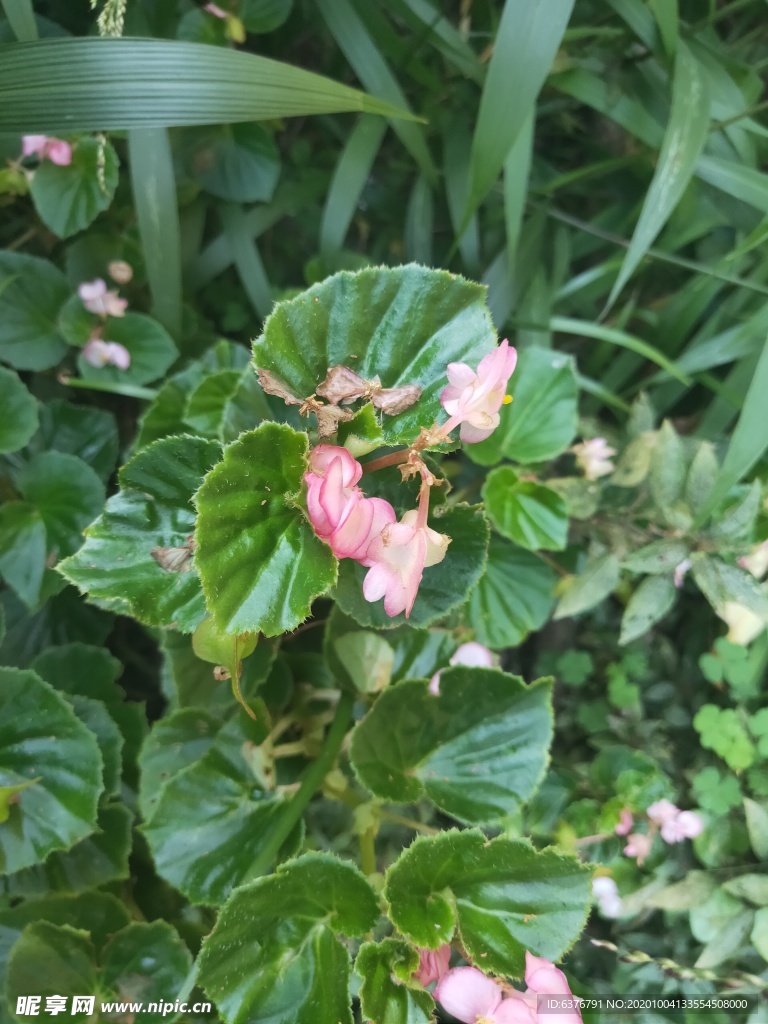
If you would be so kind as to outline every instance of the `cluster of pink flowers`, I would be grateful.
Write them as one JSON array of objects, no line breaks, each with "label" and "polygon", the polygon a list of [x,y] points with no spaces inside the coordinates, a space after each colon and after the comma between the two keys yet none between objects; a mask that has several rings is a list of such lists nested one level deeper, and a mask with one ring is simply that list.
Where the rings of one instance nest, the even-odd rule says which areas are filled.
[{"label": "cluster of pink flowers", "polygon": [[67,166],[71,164],[72,158],[72,147],[68,142],[56,138],[43,135],[25,135],[22,139],[22,154],[25,158],[36,154],[40,160],[47,159],[59,166]]},{"label": "cluster of pink flowers", "polygon": [[667,799],[663,799],[650,804],[645,813],[652,825],[648,833],[632,832],[633,824],[633,816],[628,808],[622,808],[620,819],[614,830],[617,835],[629,837],[623,852],[627,855],[636,859],[641,865],[650,852],[654,835],[658,830],[664,842],[673,844],[697,837],[704,830],[704,823],[700,815],[693,811],[682,811]]},{"label": "cluster of pink flowers", "polygon": [[526,952],[525,982],[528,988],[523,993],[507,985],[502,985],[471,965],[449,969],[450,947],[446,945],[435,951],[422,950],[416,978],[424,986],[437,982],[433,995],[446,1011],[464,1024],[578,1024],[582,1019],[578,1008],[538,1013],[538,996],[556,996],[570,999],[572,995],[565,975],[548,960]]},{"label": "cluster of pink flowers", "polygon": [[[109,290],[103,279],[97,279],[91,282],[83,282],[78,289],[78,294],[87,311],[105,320],[110,316],[119,318],[124,316],[128,303],[113,290]],[[121,370],[126,370],[130,367],[131,357],[127,349],[121,343],[105,340],[102,336],[102,328],[98,327],[93,331],[89,340],[82,349],[82,356],[85,362],[92,366],[101,368],[107,365],[112,365]],[[130,265],[120,262],[109,266],[118,266],[123,274],[126,267],[131,271]]]},{"label": "cluster of pink flowers", "polygon": [[[405,512],[399,523],[394,509],[386,500],[367,497],[358,485],[363,469],[346,448],[323,444],[313,449],[305,477],[309,518],[317,535],[328,544],[338,558],[352,558],[368,568],[363,587],[364,598],[372,603],[384,598],[384,611],[391,617],[403,612],[409,618],[425,568],[443,561],[450,539],[427,526],[430,487],[435,482],[419,457],[413,462],[422,476],[418,507]],[[429,433],[430,443],[439,443],[457,426],[461,426],[460,438],[473,444],[488,437],[499,423],[499,410],[505,401],[505,390],[516,363],[516,352],[505,339],[493,352],[483,358],[474,372],[467,364],[451,363],[446,370],[450,384],[441,392],[440,401],[450,416],[446,422]]]},{"label": "cluster of pink flowers", "polygon": [[365,599],[372,602],[384,598],[385,613],[391,617],[403,612],[409,616],[426,566],[437,564],[443,558],[450,539],[427,527],[429,489],[422,487],[418,509],[405,512],[399,524],[393,507],[385,499],[367,497],[357,484],[362,475],[362,467],[344,447],[321,445],[312,450],[305,480],[307,487],[307,504],[310,520],[317,535],[328,544],[337,558],[351,558],[369,568],[363,584]]}]

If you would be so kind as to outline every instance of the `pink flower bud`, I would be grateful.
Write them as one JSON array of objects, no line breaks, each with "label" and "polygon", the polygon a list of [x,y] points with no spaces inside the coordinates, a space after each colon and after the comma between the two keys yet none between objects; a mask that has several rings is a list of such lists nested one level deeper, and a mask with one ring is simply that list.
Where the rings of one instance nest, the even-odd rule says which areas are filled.
[{"label": "pink flower bud", "polygon": [[476,373],[465,363],[449,363],[447,369],[449,384],[441,393],[440,400],[450,419],[440,428],[446,435],[461,423],[460,438],[464,443],[476,443],[486,439],[496,428],[500,422],[499,411],[504,402],[507,383],[515,368],[517,357],[516,351],[506,339],[496,349],[480,361]]},{"label": "pink flower bud", "polygon": [[652,840],[651,836],[640,833],[634,833],[629,835],[628,842],[623,851],[626,856],[636,858],[638,865],[641,865],[650,852],[652,845]]},{"label": "pink flower bud", "polygon": [[667,799],[663,799],[653,803],[647,808],[646,813],[649,819],[656,824],[663,824],[668,821],[672,820],[680,813],[679,809]]},{"label": "pink flower bud", "polygon": [[100,368],[108,365],[112,365],[121,370],[126,370],[130,367],[131,357],[127,349],[120,343],[106,341],[98,337],[92,337],[82,350],[82,356],[85,362],[92,366]]},{"label": "pink flower bud", "polygon": [[[482,644],[472,641],[459,646],[449,661],[449,665],[462,665],[470,667],[494,667],[494,654]],[[436,672],[429,683],[429,692],[438,695],[439,691],[439,683],[441,672]]]},{"label": "pink flower bud", "polygon": [[103,317],[111,316],[116,317],[124,317],[128,302],[118,296],[117,292],[108,290],[106,284],[103,279],[97,279],[91,282],[82,283],[78,288],[78,294],[86,309],[93,314]]},{"label": "pink flower bud", "polygon": [[212,15],[221,19],[225,19],[229,17],[228,13],[213,3],[208,3],[204,5],[203,10]]},{"label": "pink flower bud", "polygon": [[616,835],[623,836],[627,835],[631,830],[633,822],[633,817],[629,809],[625,807],[620,810],[620,821],[615,827],[614,831]]},{"label": "pink flower bud", "polygon": [[444,945],[435,950],[421,949],[419,967],[414,976],[422,986],[426,987],[432,983],[438,981],[447,973],[451,954],[451,945]]}]

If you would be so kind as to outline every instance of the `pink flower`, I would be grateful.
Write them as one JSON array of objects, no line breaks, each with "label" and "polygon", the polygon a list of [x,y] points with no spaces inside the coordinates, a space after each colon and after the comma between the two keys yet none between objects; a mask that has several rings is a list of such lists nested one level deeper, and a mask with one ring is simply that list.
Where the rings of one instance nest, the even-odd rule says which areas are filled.
[{"label": "pink flower", "polygon": [[535,1000],[531,1003],[522,993],[518,993],[505,1000],[501,986],[474,967],[459,967],[448,971],[435,988],[433,995],[446,1011],[465,1024],[537,1024],[536,1004]]},{"label": "pink flower", "polygon": [[451,954],[451,945],[444,945],[435,950],[421,949],[419,967],[414,975],[421,985],[426,987],[433,982],[438,981],[447,973]]},{"label": "pink flower", "polygon": [[58,166],[66,166],[70,164],[72,159],[72,148],[68,142],[52,137],[48,137],[44,135],[27,135],[22,137],[22,155],[26,157],[36,154],[41,160],[46,158]]},{"label": "pink flower", "polygon": [[104,317],[110,316],[117,317],[123,317],[128,304],[126,300],[119,297],[117,292],[108,290],[105,282],[101,279],[97,279],[91,282],[82,283],[78,288],[78,294],[86,309],[92,313]]},{"label": "pink flower", "polygon": [[[572,995],[567,979],[562,971],[545,958],[533,956],[530,952],[526,952],[526,962],[525,979],[528,989],[526,996],[530,994],[571,997]],[[545,1013],[539,1014],[546,1024],[572,1024],[583,1021],[578,1009],[568,1009],[557,1013]]]},{"label": "pink flower", "polygon": [[204,5],[203,10],[220,19],[226,19],[230,16],[224,11],[213,3],[208,3]]},{"label": "pink flower", "polygon": [[650,820],[655,823],[660,825],[672,820],[680,813],[679,809],[667,799],[663,799],[653,803],[647,808],[646,813]]},{"label": "pink flower", "polygon": [[384,597],[384,612],[391,617],[404,611],[407,619],[410,615],[425,568],[443,561],[450,538],[431,529],[426,525],[429,488],[423,486],[418,509],[406,512],[399,523],[391,522],[371,541],[368,554],[370,568],[363,583],[363,595],[371,603]]},{"label": "pink flower", "polygon": [[373,538],[378,537],[386,525],[396,521],[395,511],[388,502],[378,498],[366,498],[357,484],[362,474],[362,468],[346,448],[322,444],[313,449],[310,458],[310,470],[304,476],[307,487],[307,504],[310,521],[318,537],[328,543],[337,558],[349,557],[368,565],[367,552]]},{"label": "pink flower", "polygon": [[607,918],[618,918],[622,911],[622,901],[615,881],[610,876],[598,876],[593,879],[592,886],[592,893],[603,916]]},{"label": "pink flower", "polygon": [[614,471],[614,465],[610,458],[616,454],[616,450],[608,446],[606,439],[599,437],[576,444],[569,450],[576,455],[577,465],[582,469],[587,480],[593,481]]},{"label": "pink flower", "polygon": [[517,357],[516,351],[506,339],[496,349],[480,361],[476,372],[464,363],[449,363],[447,369],[449,384],[441,393],[440,400],[450,419],[439,429],[446,435],[461,423],[460,438],[464,443],[476,443],[488,438],[500,423],[499,410],[505,402],[505,393],[508,381],[515,368]]},{"label": "pink flower", "polygon": [[[459,646],[449,662],[450,666],[461,665],[472,667],[494,667],[494,654],[486,647],[476,642],[472,641]],[[436,672],[429,683],[429,692],[435,695],[439,695],[439,683],[441,672]]]},{"label": "pink flower", "polygon": [[82,356],[86,363],[92,366],[100,368],[110,364],[121,370],[126,370],[130,367],[131,357],[127,349],[120,343],[106,341],[98,337],[92,337],[82,349]]},{"label": "pink flower", "polygon": [[672,844],[697,837],[704,830],[704,824],[701,818],[696,812],[688,811],[680,811],[675,818],[665,821],[661,826],[660,832],[662,839],[667,843]]},{"label": "pink flower", "polygon": [[629,809],[625,807],[620,810],[620,821],[615,827],[614,831],[616,835],[623,836],[627,835],[631,830],[633,822],[633,818]]},{"label": "pink flower", "polygon": [[634,833],[629,835],[628,842],[623,851],[626,856],[636,858],[638,865],[641,865],[650,852],[652,845],[652,837],[648,835],[639,833]]}]

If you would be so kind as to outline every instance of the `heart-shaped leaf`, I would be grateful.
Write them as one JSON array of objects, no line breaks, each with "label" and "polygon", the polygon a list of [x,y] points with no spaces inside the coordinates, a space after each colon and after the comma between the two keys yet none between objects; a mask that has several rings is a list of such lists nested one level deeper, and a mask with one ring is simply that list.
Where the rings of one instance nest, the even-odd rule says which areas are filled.
[{"label": "heart-shaped leaf", "polygon": [[489,529],[481,507],[477,506],[457,505],[440,507],[433,512],[429,524],[431,528],[450,537],[452,541],[442,562],[425,569],[419,591],[409,619],[402,613],[393,617],[386,616],[382,601],[371,603],[364,599],[362,587],[367,569],[349,558],[340,562],[339,581],[334,594],[340,609],[363,625],[378,628],[392,628],[408,623],[413,627],[425,627],[444,617],[448,612],[463,603],[482,575],[485,566]]},{"label": "heart-shaped leaf", "polygon": [[433,1020],[434,1000],[412,977],[419,966],[419,952],[400,939],[387,938],[378,943],[373,942],[365,943],[358,953],[355,963],[355,971],[364,979],[360,991],[361,1008],[364,1019],[374,1021],[378,1024],[429,1024]]},{"label": "heart-shaped leaf", "polygon": [[31,186],[31,194],[38,213],[48,228],[61,239],[67,238],[83,230],[103,211],[110,207],[118,181],[118,158],[112,145],[104,139],[81,136],[72,147],[72,159],[68,166],[59,166],[44,159],[33,175]]},{"label": "heart-shaped leaf", "polygon": [[78,457],[92,468],[105,483],[112,473],[117,459],[119,444],[116,420],[113,414],[98,408],[77,404],[61,399],[55,399],[39,406],[40,427],[22,455],[29,457],[46,451],[53,450]]},{"label": "heart-shaped leaf", "polygon": [[477,640],[492,648],[499,649],[519,645],[531,631],[538,629],[546,622],[553,604],[553,592],[556,575],[540,558],[497,537],[492,537],[489,547],[486,571],[473,591],[466,607],[466,623],[476,631]]},{"label": "heart-shaped leaf", "polygon": [[412,264],[396,268],[367,268],[355,273],[341,272],[288,301],[279,303],[265,322],[263,334],[254,342],[254,363],[277,376],[301,399],[313,394],[332,366],[346,366],[368,381],[378,375],[386,388],[415,384],[423,388],[420,399],[399,415],[382,417],[382,430],[387,444],[411,443],[418,435],[421,426],[429,427],[443,413],[438,396],[447,384],[446,370],[449,362],[466,362],[473,368],[496,345],[496,337],[485,302],[485,289],[460,277]]},{"label": "heart-shaped leaf", "polygon": [[349,984],[349,953],[337,933],[355,937],[372,929],[379,915],[378,901],[366,878],[352,865],[327,854],[309,853],[280,867],[276,873],[235,890],[220,914],[212,934],[205,940],[199,959],[199,983],[214,1001],[227,1024],[247,1020],[252,1024],[352,1024]]},{"label": "heart-shaped leaf", "polygon": [[35,606],[39,599],[47,554],[45,525],[37,509],[25,502],[11,501],[0,506],[0,576],[29,608]]},{"label": "heart-shaped leaf", "polygon": [[15,872],[43,860],[54,851],[68,849],[96,828],[96,807],[102,788],[102,761],[96,738],[76,717],[69,704],[33,672],[0,667],[0,817],[5,821],[0,827],[0,872]]},{"label": "heart-shaped leaf", "polygon": [[27,501],[34,506],[45,524],[47,552],[54,553],[60,558],[71,554],[81,545],[84,530],[97,516],[104,502],[105,491],[104,484],[93,469],[76,456],[55,451],[37,454],[23,466],[19,474],[19,488]]},{"label": "heart-shaped leaf", "polygon": [[526,464],[544,461],[560,454],[569,446],[576,432],[578,388],[572,359],[563,353],[539,347],[532,347],[521,351],[509,388],[514,401],[500,411],[501,424],[486,441],[466,446],[467,454],[480,465],[493,465],[505,457],[517,462]]},{"label": "heart-shaped leaf", "polygon": [[568,520],[566,504],[563,498],[553,490],[534,481],[522,480],[510,466],[503,466],[493,470],[488,476],[482,491],[487,513],[494,527],[503,535],[528,550],[563,550],[567,544]]},{"label": "heart-shaped leaf", "polygon": [[50,261],[4,250],[0,255],[0,359],[19,370],[43,370],[56,365],[67,351],[67,346],[57,329],[58,313],[72,292],[65,277]]},{"label": "heart-shaped leaf", "polygon": [[452,940],[458,927],[458,937],[469,956],[486,970],[519,977],[524,973],[526,950],[553,961],[560,959],[577,938],[585,924],[590,905],[591,869],[573,857],[560,854],[553,847],[539,852],[526,842],[499,837],[490,841],[481,831],[473,829],[460,832],[453,830],[431,837],[418,837],[388,871],[385,892],[392,920],[403,934],[419,946],[434,949]]},{"label": "heart-shaped leaf", "polygon": [[104,340],[118,343],[127,349],[130,356],[130,366],[124,370],[111,365],[95,367],[86,362],[82,355],[78,355],[77,366],[82,378],[89,381],[139,385],[147,384],[160,378],[178,357],[178,350],[170,335],[159,322],[145,315],[131,312],[120,318],[109,318],[102,330]]},{"label": "heart-shaped leaf", "polygon": [[307,466],[308,445],[307,437],[282,424],[266,423],[227,447],[222,461],[209,472],[195,498],[198,511],[196,560],[209,609],[220,628],[228,633],[261,632],[270,637],[293,629],[309,615],[312,601],[335,583],[337,563],[328,546],[318,540],[301,509],[301,489]]},{"label": "heart-shaped leaf", "polygon": [[260,124],[244,122],[186,130],[184,139],[187,152],[186,164],[191,175],[209,194],[226,201],[238,203],[269,202],[272,198],[280,169],[279,153],[272,138]]},{"label": "heart-shaped leaf", "polygon": [[109,500],[103,514],[86,532],[86,542],[80,550],[57,567],[63,575],[91,597],[106,605],[124,609],[146,625],[171,625],[191,633],[206,613],[198,576],[192,571],[168,571],[152,555],[153,549],[182,549],[189,546],[195,523],[195,514],[191,499],[206,473],[221,455],[217,442],[183,436],[161,439],[144,449],[122,468],[119,475],[120,491]]},{"label": "heart-shaped leaf", "polygon": [[0,421],[0,454],[15,452],[26,445],[38,428],[38,420],[37,403],[16,373],[0,366],[0,406],[3,410],[3,415]]},{"label": "heart-shaped leaf", "polygon": [[225,408],[240,382],[242,370],[223,370],[206,376],[190,395],[184,414],[184,420],[189,429],[201,436],[212,437],[220,437],[220,429],[224,418]]},{"label": "heart-shaped leaf", "polygon": [[545,773],[552,733],[551,686],[543,681],[527,687],[520,678],[494,669],[457,667],[441,671],[438,696],[429,692],[427,680],[409,680],[385,691],[354,731],[351,750],[352,763],[362,783],[378,797],[395,802],[415,802],[425,795],[444,812],[467,824],[488,824],[514,814],[530,799]]}]

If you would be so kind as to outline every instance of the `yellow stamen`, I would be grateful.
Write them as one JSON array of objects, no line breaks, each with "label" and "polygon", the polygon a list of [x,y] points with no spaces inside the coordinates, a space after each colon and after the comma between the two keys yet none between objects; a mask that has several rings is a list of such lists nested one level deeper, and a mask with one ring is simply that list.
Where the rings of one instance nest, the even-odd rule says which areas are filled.
[{"label": "yellow stamen", "polygon": [[506,395],[505,395],[502,401],[502,405],[507,405],[511,404],[513,400],[513,396],[512,396],[508,394]]}]

